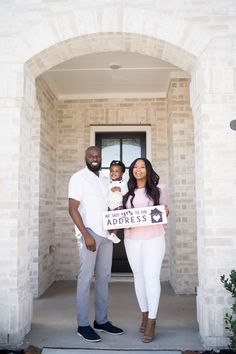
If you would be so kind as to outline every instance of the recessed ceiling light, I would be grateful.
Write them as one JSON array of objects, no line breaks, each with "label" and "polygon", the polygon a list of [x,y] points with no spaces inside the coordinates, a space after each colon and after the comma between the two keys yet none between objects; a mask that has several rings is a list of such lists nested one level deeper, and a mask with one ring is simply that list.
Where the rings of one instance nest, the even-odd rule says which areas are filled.
[{"label": "recessed ceiling light", "polygon": [[109,65],[110,69],[115,70],[116,70],[120,69],[121,65],[117,63],[112,63]]}]

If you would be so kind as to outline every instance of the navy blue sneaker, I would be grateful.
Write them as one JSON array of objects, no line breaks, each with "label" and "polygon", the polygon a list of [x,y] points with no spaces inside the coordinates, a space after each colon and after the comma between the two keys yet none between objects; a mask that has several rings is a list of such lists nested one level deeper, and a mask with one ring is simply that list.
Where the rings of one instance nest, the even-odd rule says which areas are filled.
[{"label": "navy blue sneaker", "polygon": [[101,341],[101,339],[99,335],[95,332],[91,326],[79,326],[78,329],[77,334],[82,337],[87,341],[92,342],[97,342]]},{"label": "navy blue sneaker", "polygon": [[109,334],[116,335],[120,335],[124,333],[123,329],[117,327],[112,325],[111,322],[108,321],[103,324],[98,324],[95,320],[94,323],[94,327],[97,331],[101,331],[105,332]]}]

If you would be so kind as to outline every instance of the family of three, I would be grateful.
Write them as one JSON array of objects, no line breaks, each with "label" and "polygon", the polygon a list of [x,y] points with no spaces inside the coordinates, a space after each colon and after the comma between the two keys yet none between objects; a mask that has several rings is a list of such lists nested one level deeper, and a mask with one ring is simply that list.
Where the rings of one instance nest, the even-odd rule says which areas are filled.
[{"label": "family of three", "polygon": [[[112,180],[118,182],[109,186],[108,178],[101,173],[101,150],[95,146],[89,146],[85,153],[85,167],[74,174],[70,178],[68,195],[69,201],[69,213],[75,225],[75,231],[78,242],[80,268],[77,280],[77,318],[78,328],[77,333],[86,340],[92,342],[97,342],[101,340],[97,332],[102,331],[112,335],[123,335],[124,330],[112,324],[108,319],[108,286],[111,274],[113,243],[119,242],[114,230],[107,232],[103,226],[103,213],[110,209],[125,209],[158,205],[165,205],[168,216],[167,199],[165,189],[159,182],[159,177],[153,168],[149,160],[145,158],[136,158],[129,167],[129,179],[127,185],[122,186],[122,176],[125,170],[124,164],[119,161],[112,161],[110,168],[110,176]],[[135,292],[142,315],[139,331],[143,333],[142,342],[147,343],[153,340],[161,290],[160,279],[161,267],[165,252],[165,232],[162,224],[156,224],[151,226],[141,226],[124,229],[124,242],[128,260],[134,276]],[[95,318],[92,327],[89,322],[90,302],[90,285],[94,277],[95,307]],[[109,201],[109,188],[114,192]]]}]

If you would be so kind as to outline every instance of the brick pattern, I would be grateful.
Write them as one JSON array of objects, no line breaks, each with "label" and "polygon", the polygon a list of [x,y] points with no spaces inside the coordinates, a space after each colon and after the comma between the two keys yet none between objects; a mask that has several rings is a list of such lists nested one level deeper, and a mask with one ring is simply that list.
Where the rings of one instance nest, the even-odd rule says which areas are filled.
[{"label": "brick pattern", "polygon": [[[230,311],[232,300],[220,282],[220,276],[224,274],[228,276],[231,270],[235,268],[236,240],[235,236],[236,224],[234,213],[236,206],[235,196],[236,192],[236,175],[235,132],[230,129],[229,124],[231,120],[235,119],[236,109],[235,101],[236,97],[235,88],[232,83],[235,71],[235,59],[236,51],[232,41],[223,38],[219,38],[212,41],[208,48],[199,59],[199,64],[192,79],[191,88],[192,104],[194,120],[195,134],[196,174],[196,206],[198,215],[197,222],[198,256],[198,265],[199,283],[197,294],[199,329],[205,344],[209,347],[227,345],[224,317],[225,313]],[[215,55],[219,47],[223,55]],[[199,94],[199,81],[201,81],[201,94]]]},{"label": "brick pattern", "polygon": [[34,253],[38,252],[38,255],[33,253],[33,267],[36,262],[38,269],[31,275],[38,278],[38,289],[34,288],[37,295],[41,295],[55,279],[55,243],[56,189],[56,173],[57,119],[56,111],[57,105],[57,99],[42,80],[38,79],[36,83],[37,92],[38,114],[40,114],[39,123],[37,118],[36,121],[37,129],[34,130],[35,134],[34,138],[36,144],[35,148],[38,149],[36,158],[37,170],[38,180],[36,179],[38,206],[36,205],[38,227],[38,231],[33,238],[33,242],[37,245],[33,250]]},{"label": "brick pattern", "polygon": [[189,80],[179,79],[173,79],[170,83],[168,94],[168,134],[169,152],[170,156],[169,161],[170,204],[172,221],[170,225],[170,256],[171,264],[170,269],[171,273],[170,277],[171,283],[176,293],[194,293],[196,289],[197,279],[196,229],[195,194],[195,173],[194,154],[193,123],[192,114],[189,101]]},{"label": "brick pattern", "polygon": [[[6,87],[5,95],[9,97],[0,99],[1,121],[2,125],[0,131],[1,153],[0,157],[1,163],[0,173],[1,187],[0,215],[1,221],[0,226],[1,230],[0,247],[0,264],[1,268],[0,277],[0,311],[1,315],[0,328],[0,343],[18,343],[29,330],[30,326],[32,311],[32,297],[29,280],[29,274],[30,236],[29,227],[30,219],[29,215],[30,205],[30,136],[32,116],[32,108],[30,104],[30,100],[12,98],[13,92],[12,88],[13,84],[17,87],[21,81],[22,74],[15,72],[17,65],[13,65],[11,74],[11,85]],[[7,71],[3,74],[10,74]],[[21,324],[19,331],[19,323]]]}]

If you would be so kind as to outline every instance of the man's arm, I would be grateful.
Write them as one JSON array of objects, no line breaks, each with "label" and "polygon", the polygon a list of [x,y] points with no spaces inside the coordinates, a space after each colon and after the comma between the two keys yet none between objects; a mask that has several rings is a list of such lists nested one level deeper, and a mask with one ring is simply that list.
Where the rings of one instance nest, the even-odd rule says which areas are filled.
[{"label": "man's arm", "polygon": [[78,210],[78,208],[80,204],[80,202],[74,199],[70,198],[69,199],[69,213],[74,223],[78,228],[82,234],[84,238],[87,249],[93,252],[96,250],[96,242],[92,237],[84,225],[81,215]]}]

